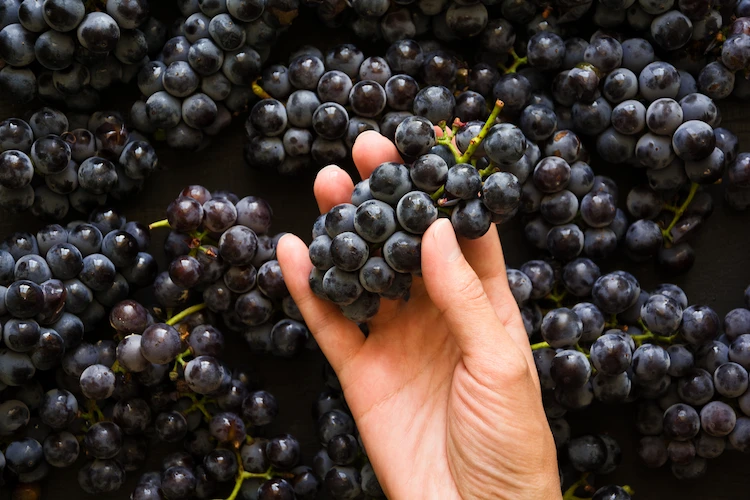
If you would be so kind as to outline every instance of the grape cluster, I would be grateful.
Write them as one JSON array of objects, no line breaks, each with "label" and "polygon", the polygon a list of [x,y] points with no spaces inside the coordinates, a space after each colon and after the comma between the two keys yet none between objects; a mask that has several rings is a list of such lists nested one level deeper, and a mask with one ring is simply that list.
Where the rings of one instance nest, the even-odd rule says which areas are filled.
[{"label": "grape cluster", "polygon": [[364,494],[368,498],[385,498],[384,494],[367,456],[366,451],[357,432],[356,425],[341,391],[341,387],[330,365],[326,364],[324,372],[326,387],[318,396],[313,408],[313,415],[316,419],[316,429],[321,448],[314,457],[312,470],[317,477],[321,479],[321,489],[333,498],[339,499],[358,498]]},{"label": "grape cluster", "polygon": [[272,209],[265,200],[250,195],[241,199],[229,192],[210,192],[204,186],[194,185],[185,188],[167,208],[167,220],[155,223],[152,227],[170,226],[171,231],[165,242],[165,252],[171,260],[167,270],[157,276],[154,287],[156,301],[164,308],[181,308],[200,299],[211,312],[220,316],[228,329],[243,335],[252,350],[271,353],[283,357],[293,357],[306,348],[317,348],[294,301],[288,291],[278,262],[275,258],[276,243],[284,233],[271,235]]},{"label": "grape cluster", "polygon": [[[615,231],[596,231],[596,249],[588,256],[605,259],[615,251],[618,240],[623,240],[627,254],[635,260],[657,257],[661,267],[674,272],[684,271],[692,267],[695,257],[689,241],[713,210],[713,202],[707,194],[698,191],[700,186],[718,182],[727,170],[731,172],[739,151],[737,138],[729,131],[719,127],[721,116],[712,98],[698,91],[691,76],[667,62],[656,60],[655,48],[645,39],[631,38],[621,41],[601,33],[595,33],[587,43],[581,39],[576,42],[577,52],[565,50],[564,57],[555,64],[555,69],[567,68],[557,74],[552,82],[551,95],[556,110],[543,112],[529,105],[523,111],[532,125],[559,122],[569,117],[571,130],[595,140],[597,153],[605,162],[645,168],[647,183],[628,192],[626,203],[629,215],[634,219],[628,224],[619,224]],[[615,221],[614,204],[594,204],[601,214]],[[534,55],[529,41],[529,61],[541,58],[541,54]],[[533,235],[538,236],[539,230],[533,226]],[[585,217],[583,203],[580,214]]]},{"label": "grape cluster", "polygon": [[[439,217],[449,218],[458,236],[474,239],[483,236],[494,222],[499,223],[513,216],[521,200],[521,185],[516,175],[502,169],[513,169],[528,150],[525,138],[518,127],[507,123],[492,125],[503,107],[499,101],[477,134],[476,127],[460,146],[454,145],[446,131],[440,139],[436,139],[436,131],[429,119],[419,116],[406,117],[395,130],[395,143],[405,158],[413,158],[408,164],[386,162],[377,167],[369,178],[356,185],[349,203],[338,204],[314,223],[309,255],[314,267],[309,277],[311,289],[319,296],[340,305],[344,315],[353,321],[364,323],[378,313],[381,296],[390,299],[408,298],[413,275],[421,273],[421,237]],[[474,156],[480,147],[492,161],[479,165]],[[432,104],[441,104],[438,97]]]},{"label": "grape cluster", "polygon": [[149,56],[160,49],[165,40],[166,28],[158,19],[150,16],[149,0],[109,0],[101,3],[102,9],[82,0],[5,0],[0,5],[0,59],[5,64],[0,73],[0,86],[22,103],[29,102],[38,97],[55,105],[66,105],[73,109],[91,111],[99,108],[100,99],[99,92],[117,83],[130,83]]},{"label": "grape cluster", "polygon": [[261,73],[261,68],[283,26],[284,10],[280,7],[272,12],[266,11],[266,0],[230,0],[218,2],[179,1],[178,6],[183,17],[176,20],[172,29],[172,37],[163,44],[157,57],[143,66],[138,74],[137,85],[144,98],[133,103],[130,114],[136,128],[145,133],[159,133],[171,148],[194,150],[204,147],[211,136],[216,136],[230,124],[233,113],[243,112],[256,98],[251,87]]},{"label": "grape cluster", "polygon": [[[89,470],[85,465],[79,473],[79,482],[84,490],[93,493],[110,492],[121,487],[124,472],[141,468],[145,460],[146,432],[152,432],[160,443],[182,443],[184,450],[167,455],[161,462],[161,471],[143,473],[131,496],[132,500],[147,500],[155,498],[212,498],[219,494],[231,497],[267,499],[286,498],[309,498],[318,489],[318,480],[309,467],[300,464],[300,442],[290,434],[268,436],[268,428],[279,412],[279,406],[273,394],[259,388],[251,373],[230,369],[221,359],[224,348],[224,335],[216,326],[212,312],[194,307],[185,310],[162,323],[156,322],[145,307],[134,301],[125,301],[114,307],[109,320],[120,338],[113,364],[100,370],[131,375],[127,395],[110,382],[101,394],[115,399],[112,421],[97,422],[86,433],[103,424],[120,428],[125,439],[111,444],[111,448],[121,450],[108,457],[96,457],[108,461],[112,470],[111,481],[103,483],[96,481],[95,460]],[[142,451],[134,457],[127,456],[127,439],[136,440],[132,447]]]},{"label": "grape cluster", "polygon": [[[483,121],[489,114],[486,99],[492,99],[492,89],[499,75],[498,70],[480,62],[470,74],[463,60],[434,42],[403,39],[391,44],[384,57],[366,57],[355,45],[345,44],[332,47],[324,53],[315,47],[304,46],[291,55],[289,65],[273,64],[264,69],[259,88],[262,100],[254,105],[245,125],[246,136],[245,159],[250,166],[292,175],[314,164],[320,166],[340,162],[348,157],[358,135],[367,130],[375,130],[394,141],[397,126],[406,118],[416,115],[426,117],[435,124],[441,121],[451,124],[455,116],[464,122]],[[458,85],[467,89],[454,97],[452,92]]]},{"label": "grape cluster", "polygon": [[65,219],[72,207],[77,213],[88,214],[95,208],[105,206],[110,199],[122,200],[139,192],[145,179],[158,167],[156,151],[142,135],[128,130],[121,115],[116,112],[96,112],[90,115],[65,114],[55,109],[46,107],[31,114],[28,122],[18,118],[11,118],[0,122],[0,206],[12,213],[29,210],[41,219],[55,221]]},{"label": "grape cluster", "polygon": [[[508,278],[515,298],[521,309],[543,391],[545,409],[558,443],[566,442],[570,432],[566,422],[560,420],[568,411],[588,407],[595,400],[609,404],[638,403],[636,426],[642,436],[639,453],[649,467],[659,467],[670,461],[674,475],[679,478],[699,477],[706,471],[706,460],[721,455],[727,441],[740,450],[750,447],[746,399],[750,402],[748,388],[750,312],[743,308],[730,311],[723,320],[707,305],[689,304],[686,294],[677,285],[661,284],[648,294],[631,274],[621,271],[603,274],[591,260],[580,258],[557,270],[543,260],[528,261],[518,269],[508,269]],[[727,400],[737,400],[733,408]]]},{"label": "grape cluster", "polygon": [[[600,435],[588,434],[572,438],[570,427],[564,418],[558,418],[550,421],[550,425],[558,450],[560,469],[561,485],[566,483],[566,473],[570,473],[577,479],[581,474],[585,474],[581,479],[574,480],[573,484],[566,489],[563,495],[564,500],[576,498],[590,498],[594,500],[631,500],[633,492],[629,486],[607,485],[595,489],[589,482],[588,474],[609,474],[615,471],[622,459],[622,453],[619,443],[609,435]],[[584,493],[578,493],[581,489]]]},{"label": "grape cluster", "polygon": [[[7,468],[23,483],[36,483],[45,477],[52,467],[69,467],[76,461],[80,448],[79,441],[73,433],[80,429],[78,397],[62,387],[75,387],[74,392],[92,400],[110,397],[105,392],[118,383],[114,374],[102,364],[114,363],[116,343],[110,340],[91,342],[84,340],[101,327],[109,309],[136,290],[150,285],[156,274],[156,262],[148,251],[150,236],[148,228],[136,222],[129,222],[112,210],[98,210],[91,214],[89,222],[73,221],[65,227],[58,225],[45,226],[36,233],[14,233],[0,244],[0,311],[3,317],[3,347],[0,351],[0,434],[10,437],[6,447],[0,455],[0,473]],[[121,432],[108,421],[82,434],[83,445],[93,456],[111,458],[120,451],[111,447],[112,439],[122,440]],[[87,470],[93,475],[110,473],[110,465],[94,461]],[[50,379],[43,374],[51,374],[55,386],[46,392],[42,382]],[[141,448],[129,445],[124,454],[139,455]]]}]

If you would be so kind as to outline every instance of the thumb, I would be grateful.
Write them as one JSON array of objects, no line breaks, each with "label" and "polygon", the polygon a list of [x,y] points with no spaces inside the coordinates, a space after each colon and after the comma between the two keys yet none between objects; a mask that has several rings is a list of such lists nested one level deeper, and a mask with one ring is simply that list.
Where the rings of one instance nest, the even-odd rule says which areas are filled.
[{"label": "thumb", "polygon": [[440,219],[433,223],[423,237],[422,244],[422,274],[426,290],[431,299],[446,321],[464,355],[471,358],[492,359],[494,364],[510,357],[525,362],[522,354],[498,317],[485,291],[481,281],[462,253],[451,223],[446,219]]}]

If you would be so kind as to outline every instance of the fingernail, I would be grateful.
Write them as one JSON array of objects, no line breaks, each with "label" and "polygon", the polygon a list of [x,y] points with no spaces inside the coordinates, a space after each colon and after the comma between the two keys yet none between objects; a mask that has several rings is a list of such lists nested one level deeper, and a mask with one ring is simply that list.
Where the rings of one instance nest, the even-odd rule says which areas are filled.
[{"label": "fingernail", "polygon": [[317,175],[319,177],[326,180],[331,181],[337,176],[340,170],[339,166],[333,165],[328,165],[320,170]]},{"label": "fingernail", "polygon": [[433,232],[433,237],[440,252],[446,262],[454,262],[461,254],[461,250],[456,238],[450,222],[445,219],[440,219],[434,223],[436,226]]}]

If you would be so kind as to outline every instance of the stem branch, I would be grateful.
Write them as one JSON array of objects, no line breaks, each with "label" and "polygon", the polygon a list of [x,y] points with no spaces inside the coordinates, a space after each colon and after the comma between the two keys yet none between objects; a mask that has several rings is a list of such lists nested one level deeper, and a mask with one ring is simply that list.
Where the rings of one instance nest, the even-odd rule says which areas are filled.
[{"label": "stem branch", "polygon": [[663,238],[668,241],[672,241],[671,231],[676,225],[692,201],[699,187],[698,183],[692,183],[687,197],[683,203],[678,207],[668,206],[667,210],[674,212],[674,215],[669,225],[664,229],[662,231]]},{"label": "stem branch", "polygon": [[166,321],[166,324],[173,326],[182,320],[189,316],[206,308],[207,307],[205,303],[201,303],[187,308],[179,313],[175,315]]},{"label": "stem branch", "polygon": [[472,138],[468,147],[464,154],[457,158],[457,163],[467,163],[473,156],[479,146],[487,135],[502,110],[504,106],[504,102],[498,99],[495,102],[493,109],[479,133],[476,137]]},{"label": "stem branch", "polygon": [[171,228],[171,227],[167,219],[162,219],[164,220],[157,221],[149,225],[149,229],[163,228]]}]

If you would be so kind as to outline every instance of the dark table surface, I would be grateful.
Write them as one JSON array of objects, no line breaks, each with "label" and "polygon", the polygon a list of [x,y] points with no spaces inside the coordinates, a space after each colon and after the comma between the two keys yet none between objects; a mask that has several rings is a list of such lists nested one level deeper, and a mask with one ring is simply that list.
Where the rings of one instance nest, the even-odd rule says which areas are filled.
[{"label": "dark table surface", "polygon": [[[150,178],[141,194],[119,207],[129,220],[136,219],[147,223],[164,218],[166,205],[188,184],[202,184],[211,189],[230,189],[240,196],[255,195],[269,200],[274,208],[273,232],[293,232],[308,240],[317,209],[312,193],[313,173],[293,178],[285,178],[253,170],[244,163],[242,155],[244,117],[238,117],[230,128],[200,153],[177,152],[157,144],[160,162],[165,168]],[[652,471],[641,465],[635,453],[638,437],[634,428],[633,405],[609,407],[596,403],[592,408],[567,416],[576,434],[591,432],[605,432],[617,437],[623,449],[623,462],[615,473],[599,479],[598,484],[629,484],[635,489],[637,500],[656,500],[741,499],[750,498],[750,456],[729,452],[709,463],[708,474],[699,480],[688,482],[674,479],[667,467]],[[660,275],[653,263],[637,264],[616,261],[602,264],[603,271],[622,267],[634,273],[646,290],[668,280],[683,287],[692,303],[710,304],[722,317],[731,309],[743,306],[743,291],[750,282],[750,214],[737,213],[723,203],[721,186],[712,186],[716,208],[694,244],[697,257],[694,268],[685,275],[670,279]],[[319,447],[311,414],[312,403],[323,388],[323,354],[308,352],[294,360],[256,356],[248,350],[240,336],[228,334],[228,360],[233,366],[240,364],[251,367],[257,372],[265,387],[276,395],[280,403],[280,415],[273,425],[275,431],[292,433],[301,440],[304,458],[308,464]],[[76,475],[69,470],[53,471],[44,485],[43,499],[69,500],[86,497],[77,484]],[[739,103],[722,103],[723,125],[740,136],[743,150],[750,148],[750,123],[746,115],[749,106]],[[509,266],[517,267],[534,256],[520,234],[520,226],[512,224],[500,230]],[[0,212],[0,238],[16,230],[35,231],[43,225],[29,214],[15,216]],[[621,206],[628,187],[643,175],[626,167],[612,167],[591,162],[596,172],[612,176],[619,182]],[[23,115],[25,109],[7,100],[0,102],[0,119]],[[124,489],[117,494],[101,498],[127,499],[139,473],[131,473]],[[164,265],[161,246],[166,231],[154,233],[152,251]],[[159,455],[153,454],[148,465],[153,471],[159,468]],[[9,492],[0,488],[0,498],[10,497]]]}]

